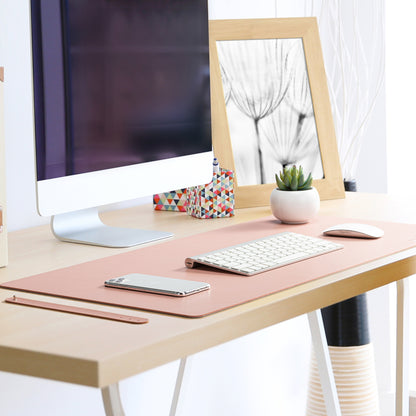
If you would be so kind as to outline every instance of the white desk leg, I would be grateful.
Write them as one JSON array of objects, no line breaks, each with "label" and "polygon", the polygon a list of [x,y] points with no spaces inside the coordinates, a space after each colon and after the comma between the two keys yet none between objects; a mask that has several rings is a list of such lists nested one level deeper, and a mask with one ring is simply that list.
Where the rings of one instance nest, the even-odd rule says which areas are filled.
[{"label": "white desk leg", "polygon": [[106,416],[125,416],[125,414],[122,405],[119,391],[119,387],[118,382],[109,386],[105,387],[101,389],[102,397]]},{"label": "white desk leg", "polygon": [[341,416],[341,411],[334,377],[332,369],[331,361],[320,309],[312,312],[308,313],[308,317],[312,340],[313,346],[315,352],[320,379],[327,412],[328,415],[335,416]]},{"label": "white desk leg", "polygon": [[396,282],[397,290],[397,320],[396,343],[396,416],[409,416],[409,387],[408,383],[409,377],[408,371],[409,365],[409,286],[408,279],[406,278]]},{"label": "white desk leg", "polygon": [[169,416],[179,416],[184,402],[183,398],[185,395],[189,379],[191,368],[192,356],[188,356],[181,359],[180,362],[175,387],[174,394],[172,400]]}]

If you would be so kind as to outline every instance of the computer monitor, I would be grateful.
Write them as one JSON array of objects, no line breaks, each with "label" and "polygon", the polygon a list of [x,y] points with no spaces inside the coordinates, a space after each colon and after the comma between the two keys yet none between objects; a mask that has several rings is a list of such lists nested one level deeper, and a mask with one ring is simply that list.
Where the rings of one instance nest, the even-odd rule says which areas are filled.
[{"label": "computer monitor", "polygon": [[51,216],[52,231],[60,240],[116,247],[130,246],[170,236],[165,232],[107,227],[101,221],[96,207],[208,182],[212,179],[212,161],[207,0],[31,0],[31,11],[37,198],[39,215]]}]

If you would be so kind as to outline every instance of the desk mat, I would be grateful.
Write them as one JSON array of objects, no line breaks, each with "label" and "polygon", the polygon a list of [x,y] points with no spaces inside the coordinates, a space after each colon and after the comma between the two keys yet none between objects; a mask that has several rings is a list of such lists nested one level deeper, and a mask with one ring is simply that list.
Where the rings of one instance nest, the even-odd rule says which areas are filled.
[{"label": "desk mat", "polygon": [[[186,257],[195,255],[288,230],[316,237],[322,237],[322,230],[332,225],[347,222],[360,222],[354,219],[321,216],[306,225],[283,225],[272,216],[199,234],[152,245],[104,258],[40,274],[4,283],[0,287],[119,306],[165,313],[188,317],[200,317],[280,291],[416,246],[416,225],[370,221],[364,221],[384,229],[385,234],[382,238],[373,240],[333,237],[323,237],[339,242],[344,245],[343,249],[249,277],[242,276],[206,268],[187,269],[183,263]],[[110,278],[134,272],[207,282],[211,284],[211,290],[181,298],[104,287],[104,281]]]}]

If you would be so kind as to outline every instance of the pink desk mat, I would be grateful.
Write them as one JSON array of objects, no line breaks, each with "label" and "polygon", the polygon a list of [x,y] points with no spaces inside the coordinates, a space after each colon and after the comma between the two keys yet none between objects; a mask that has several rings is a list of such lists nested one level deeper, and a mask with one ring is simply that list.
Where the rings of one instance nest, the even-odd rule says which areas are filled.
[{"label": "pink desk mat", "polygon": [[[343,249],[249,277],[205,268],[187,269],[184,265],[184,258],[284,231],[292,231],[321,238],[323,229],[339,223],[360,221],[342,218],[320,216],[313,222],[302,225],[285,225],[270,217],[257,220],[162,243],[88,262],[4,283],[0,287],[81,300],[190,317],[200,317],[311,281],[416,246],[416,225],[370,221],[364,221],[384,229],[385,234],[382,238],[373,240],[332,237],[324,237],[338,242],[344,245]],[[207,282],[211,284],[210,290],[182,298],[109,288],[104,287],[104,280],[130,273],[140,273]]]}]

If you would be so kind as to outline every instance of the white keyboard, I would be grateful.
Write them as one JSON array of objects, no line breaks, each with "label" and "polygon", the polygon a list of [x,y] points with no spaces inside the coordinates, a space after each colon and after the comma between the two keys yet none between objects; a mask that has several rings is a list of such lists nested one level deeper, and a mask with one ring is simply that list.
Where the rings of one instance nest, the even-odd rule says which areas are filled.
[{"label": "white keyboard", "polygon": [[189,268],[195,267],[199,264],[209,266],[247,276],[256,274],[292,263],[313,257],[336,250],[344,247],[340,244],[320,238],[312,237],[292,232],[283,232],[271,236],[258,239],[195,256],[186,258],[185,265]]}]

